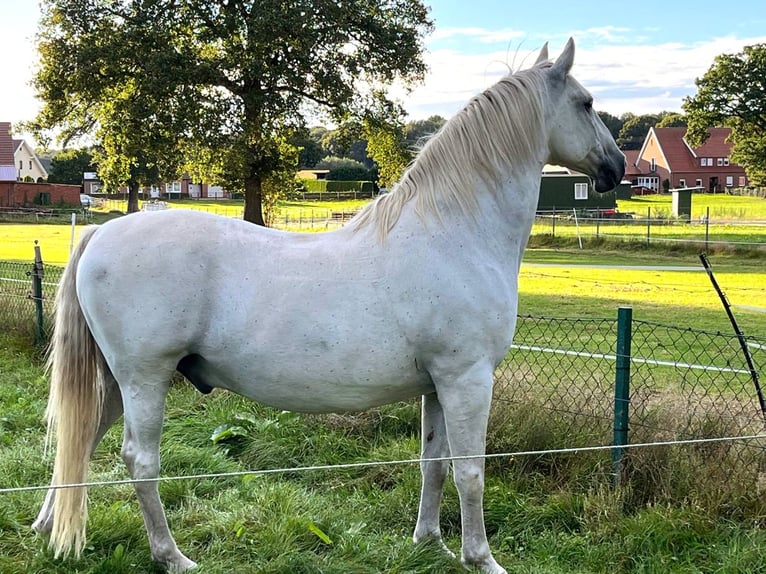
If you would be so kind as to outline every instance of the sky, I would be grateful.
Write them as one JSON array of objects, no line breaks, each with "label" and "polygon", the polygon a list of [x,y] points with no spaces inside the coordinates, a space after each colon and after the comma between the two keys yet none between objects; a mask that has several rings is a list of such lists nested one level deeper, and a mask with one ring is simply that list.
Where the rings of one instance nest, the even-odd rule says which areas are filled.
[{"label": "sky", "polygon": [[[634,3],[599,0],[549,0],[544,2],[504,0],[425,0],[436,28],[427,39],[425,59],[430,69],[423,83],[408,92],[398,85],[391,92],[404,106],[411,119],[423,119],[435,114],[449,118],[469,99],[508,72],[532,65],[541,46],[548,41],[551,58],[556,58],[570,36],[576,41],[576,56],[572,73],[595,97],[595,108],[615,115],[680,111],[683,98],[696,92],[694,80],[704,74],[719,53],[738,53],[747,45],[766,42],[766,3],[761,0],[696,1],[692,3],[669,0],[646,0]],[[33,119],[40,106],[29,84],[38,58],[33,44],[40,13],[37,0],[0,0],[0,49],[2,68],[0,95],[0,121],[16,122]]]}]

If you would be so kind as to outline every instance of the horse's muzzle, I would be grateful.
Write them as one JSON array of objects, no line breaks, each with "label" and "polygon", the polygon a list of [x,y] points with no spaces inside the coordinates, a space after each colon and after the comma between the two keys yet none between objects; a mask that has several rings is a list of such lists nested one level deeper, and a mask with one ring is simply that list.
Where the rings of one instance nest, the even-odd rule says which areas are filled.
[{"label": "horse's muzzle", "polygon": [[611,161],[602,165],[595,178],[594,187],[597,192],[603,193],[613,190],[621,182],[624,175],[625,169],[624,159],[621,154],[620,161]]}]

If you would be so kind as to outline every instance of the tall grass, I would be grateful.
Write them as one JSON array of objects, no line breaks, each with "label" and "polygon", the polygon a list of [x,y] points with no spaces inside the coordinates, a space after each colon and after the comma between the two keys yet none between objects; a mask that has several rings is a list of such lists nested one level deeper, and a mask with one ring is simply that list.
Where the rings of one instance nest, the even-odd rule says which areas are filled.
[{"label": "tall grass", "polygon": [[[700,467],[679,450],[653,449],[631,454],[630,463],[639,479],[616,491],[608,490],[609,453],[491,459],[487,466],[486,519],[494,554],[512,572],[627,572],[751,573],[763,571],[766,542],[763,526],[766,510],[758,492],[742,492],[740,499],[719,496],[727,477],[711,473],[700,482]],[[161,483],[160,488],[179,546],[200,563],[202,573],[399,573],[464,572],[461,566],[434,546],[413,546],[409,539],[417,511],[419,472],[415,464],[318,472],[297,472],[265,477],[192,480]],[[412,402],[396,404],[357,415],[308,416],[276,411],[218,390],[204,397],[180,379],[170,391],[162,449],[163,475],[175,475],[417,457],[419,446],[418,404]],[[0,495],[0,571],[4,573],[40,572],[154,572],[139,510],[130,486],[92,488],[88,549],[79,561],[56,561],[29,527],[42,501],[42,491]],[[0,334],[0,365],[3,375],[0,397],[0,476],[2,486],[45,484],[49,478],[49,461],[42,457],[43,423],[46,383],[38,356],[17,339]],[[580,426],[575,437],[563,419],[551,418],[545,406],[532,402],[494,410],[487,444],[490,452],[542,449],[560,445],[562,438],[587,445],[602,431],[592,425]],[[119,457],[120,425],[110,431],[93,459],[91,479],[121,479],[126,473]],[[447,544],[454,552],[459,550],[459,504],[451,482],[445,492],[442,522]],[[700,461],[725,454],[718,448],[696,450]]]}]

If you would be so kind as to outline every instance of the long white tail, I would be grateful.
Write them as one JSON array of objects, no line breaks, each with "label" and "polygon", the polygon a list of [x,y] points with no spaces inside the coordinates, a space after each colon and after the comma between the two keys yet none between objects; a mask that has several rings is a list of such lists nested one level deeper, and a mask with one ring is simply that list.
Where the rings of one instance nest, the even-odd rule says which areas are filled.
[{"label": "long white tail", "polygon": [[[80,259],[97,227],[93,226],[85,229],[61,278],[55,301],[55,325],[48,358],[48,369],[51,381],[47,413],[48,431],[46,447],[55,442],[56,452],[52,484],[58,485],[85,483],[87,479],[88,465],[103,406],[103,374],[107,368],[102,355],[85,320],[76,292],[76,276]],[[75,556],[79,556],[85,544],[87,515],[87,493],[85,487],[60,488],[55,492],[54,518],[50,541],[56,556],[66,556],[73,551]]]}]

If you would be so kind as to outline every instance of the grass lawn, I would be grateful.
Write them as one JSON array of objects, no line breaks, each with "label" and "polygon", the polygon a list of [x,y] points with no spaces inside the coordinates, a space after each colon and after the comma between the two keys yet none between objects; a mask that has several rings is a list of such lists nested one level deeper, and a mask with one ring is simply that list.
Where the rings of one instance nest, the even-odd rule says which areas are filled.
[{"label": "grass lawn", "polygon": [[[660,483],[650,470],[630,488],[613,492],[607,488],[609,467],[606,457],[516,458],[489,462],[485,502],[487,527],[495,557],[513,574],[753,574],[766,571],[766,516],[755,492],[744,502],[717,503],[716,488],[727,481],[717,476],[679,499],[646,502],[636,491]],[[163,482],[160,489],[177,542],[200,566],[199,573],[398,574],[463,573],[463,568],[432,545],[413,547],[410,537],[417,513],[419,470],[413,465],[255,477]],[[162,448],[163,475],[175,475],[417,457],[419,445],[419,414],[415,402],[396,404],[355,416],[312,417],[278,412],[218,390],[206,397],[179,381],[168,398]],[[570,240],[533,239],[520,273],[520,313],[556,317],[614,318],[619,305],[632,305],[635,319],[730,333],[731,327],[694,250],[587,242],[583,250]],[[154,572],[137,501],[130,486],[91,488],[88,544],[81,560],[56,560],[29,528],[43,500],[42,491],[0,495],[0,571],[4,574],[77,572],[90,574]],[[0,487],[45,484],[50,480],[50,459],[43,456],[46,380],[40,355],[19,337],[0,331]],[[746,335],[766,336],[766,270],[766,256],[723,251],[710,254],[712,266]],[[31,260],[33,240],[40,239],[45,261],[63,263],[68,257],[70,229],[67,225],[1,225],[0,259]],[[543,448],[561,438],[562,431],[545,411],[519,409],[492,434],[488,450]],[[127,474],[119,455],[121,428],[113,428],[95,454],[91,479],[123,479]],[[460,517],[456,490],[449,480],[444,497],[442,525],[447,545],[459,554]],[[694,469],[678,467],[674,480],[694,482]],[[696,272],[639,268],[656,265],[694,267]],[[230,438],[214,441],[211,437],[230,428]],[[633,266],[609,270],[608,265]]]},{"label": "grass lawn", "polygon": [[[458,574],[466,571],[433,545],[414,547],[409,540],[417,512],[420,473],[414,464],[327,472],[299,473],[256,478],[205,479],[162,483],[160,489],[175,537],[182,549],[200,563],[200,573],[335,574],[357,573]],[[738,520],[735,512],[693,500],[647,505],[633,503],[631,493],[590,486],[590,477],[606,472],[597,465],[581,463],[578,477],[571,477],[571,464],[562,459],[559,467],[542,461],[492,461],[488,466],[485,503],[487,527],[495,556],[511,573],[568,574],[656,573],[745,574],[763,572],[766,538],[761,519]],[[231,472],[250,469],[417,457],[418,450],[418,409],[415,403],[394,404],[359,416],[314,417],[280,413],[221,391],[204,397],[187,384],[177,384],[168,399],[162,449],[163,475]],[[130,486],[90,488],[89,540],[81,560],[56,560],[29,528],[43,499],[42,491],[0,495],[0,572],[11,574],[76,572],[92,574],[154,572],[138,505]],[[43,454],[46,383],[39,359],[14,337],[0,333],[0,364],[4,373],[0,391],[0,486],[44,484],[49,480],[50,462]],[[109,432],[90,465],[92,480],[121,479],[126,473],[118,454],[122,431],[118,425]],[[445,491],[441,521],[447,545],[459,554],[460,517],[456,491],[450,480]],[[552,430],[538,414],[538,422],[518,422],[537,429],[536,445]],[[214,442],[211,437],[224,428],[236,428],[229,439]]]}]

